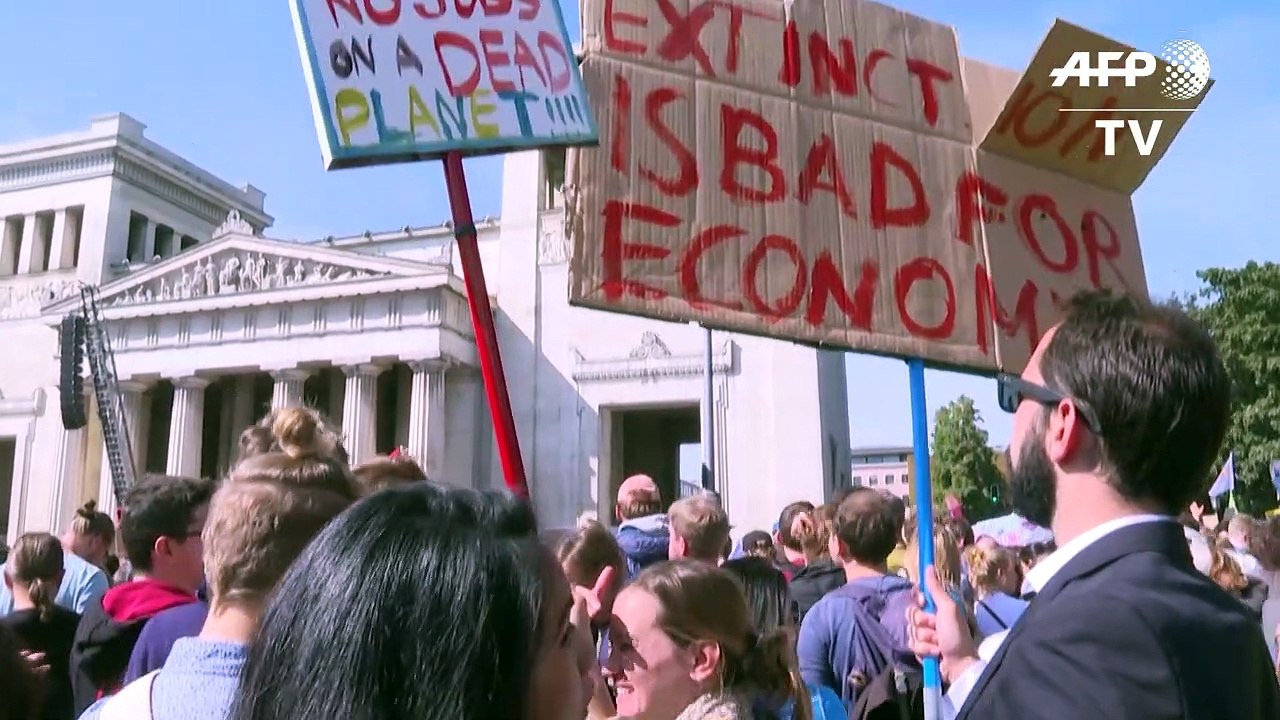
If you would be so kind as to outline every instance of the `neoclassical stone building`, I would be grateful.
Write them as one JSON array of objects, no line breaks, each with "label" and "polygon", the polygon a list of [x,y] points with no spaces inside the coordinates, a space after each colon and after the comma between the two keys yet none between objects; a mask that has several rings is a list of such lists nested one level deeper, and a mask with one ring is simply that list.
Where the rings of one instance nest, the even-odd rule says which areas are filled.
[{"label": "neoclassical stone building", "polygon": [[[146,472],[214,476],[227,472],[240,430],[271,408],[306,401],[339,423],[355,462],[405,445],[435,478],[464,485],[501,486],[450,224],[301,242],[270,238],[262,190],[232,186],[147,139],[142,124],[124,114],[95,119],[88,130],[0,147],[0,487],[0,523],[9,539],[26,530],[62,529],[85,498],[113,506],[97,417],[81,430],[64,430],[58,402],[58,322],[79,307],[78,283],[97,284],[111,340],[136,464]],[[568,307],[567,252],[558,190],[563,181],[562,154],[525,151],[505,158],[501,217],[478,224],[525,465],[539,513],[547,525],[565,524],[587,508],[609,517],[616,484],[630,472],[649,472],[674,496],[682,455],[698,444],[703,337],[699,328]],[[782,504],[802,496],[816,501],[849,479],[849,443],[844,365],[841,355],[762,338],[717,332],[714,341],[716,442],[721,491],[738,528],[769,527]]]}]

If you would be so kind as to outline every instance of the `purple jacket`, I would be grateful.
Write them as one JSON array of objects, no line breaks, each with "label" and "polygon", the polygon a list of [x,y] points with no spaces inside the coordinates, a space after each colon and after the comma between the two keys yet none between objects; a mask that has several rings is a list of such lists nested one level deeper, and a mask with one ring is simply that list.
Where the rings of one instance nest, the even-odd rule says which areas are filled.
[{"label": "purple jacket", "polygon": [[163,667],[177,639],[199,636],[209,610],[209,604],[204,600],[172,608],[155,615],[143,628],[132,651],[123,682],[128,683]]}]

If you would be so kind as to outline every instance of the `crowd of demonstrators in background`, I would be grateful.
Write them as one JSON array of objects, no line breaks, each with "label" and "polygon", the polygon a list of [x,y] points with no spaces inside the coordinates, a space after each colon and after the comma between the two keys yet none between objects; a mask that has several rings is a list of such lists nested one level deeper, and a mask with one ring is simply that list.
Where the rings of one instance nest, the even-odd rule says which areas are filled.
[{"label": "crowd of demonstrators in background", "polygon": [[1237,599],[1262,626],[1270,655],[1277,660],[1277,640],[1280,635],[1280,516],[1262,520],[1238,513],[1219,523],[1214,514],[1206,512],[1186,512],[1181,517],[1195,566],[1231,596]]},{"label": "crowd of demonstrators in background", "polygon": [[[82,613],[104,595],[110,586],[110,575],[105,569],[116,534],[115,526],[110,517],[97,509],[95,501],[89,501],[77,511],[61,541],[63,548],[63,576],[55,601],[60,606],[77,613]],[[0,587],[0,615],[11,612],[15,606],[13,596],[7,587]]]},{"label": "crowd of demonstrators in background", "polygon": [[[848,488],[818,506],[802,499],[784,506],[772,531],[748,531],[734,550],[728,511],[712,492],[666,502],[653,477],[633,474],[618,488],[613,529],[585,515],[570,529],[539,531],[530,503],[507,493],[440,486],[401,452],[351,468],[336,425],[307,407],[277,409],[243,433],[237,463],[220,482],[153,476],[138,481],[122,503],[120,535],[135,576],[86,604],[82,615],[61,603],[71,555],[105,565],[112,534],[88,505],[64,538],[34,533],[20,537],[4,566],[13,608],[0,623],[0,720],[173,720],[308,720],[319,717],[401,720],[878,720],[922,717],[922,657],[939,656],[946,685],[945,718],[1256,718],[1280,716],[1274,649],[1280,616],[1280,518],[1260,523],[1240,514],[1216,524],[1197,495],[1225,427],[1225,380],[1211,343],[1178,313],[1133,301],[1086,295],[1041,342],[1022,377],[1000,379],[1001,405],[1015,414],[1009,489],[1016,513],[972,527],[953,503],[937,509],[933,565],[921,576],[914,514],[901,499],[871,488]],[[936,614],[920,613],[922,581],[937,604]]]}]

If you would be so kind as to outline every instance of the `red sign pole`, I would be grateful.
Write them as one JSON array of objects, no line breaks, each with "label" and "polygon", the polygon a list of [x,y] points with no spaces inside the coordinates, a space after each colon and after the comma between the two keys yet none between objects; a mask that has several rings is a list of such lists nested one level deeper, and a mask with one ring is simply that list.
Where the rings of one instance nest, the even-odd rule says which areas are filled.
[{"label": "red sign pole", "polygon": [[505,484],[512,493],[528,498],[529,493],[500,355],[489,296],[485,280],[461,154],[449,151],[444,158],[445,176],[455,233],[483,380],[502,466]]}]

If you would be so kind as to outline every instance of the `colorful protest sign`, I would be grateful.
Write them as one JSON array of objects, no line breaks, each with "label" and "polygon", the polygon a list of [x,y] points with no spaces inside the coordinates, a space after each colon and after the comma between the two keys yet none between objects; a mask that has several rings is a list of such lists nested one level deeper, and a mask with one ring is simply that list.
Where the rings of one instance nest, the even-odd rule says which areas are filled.
[{"label": "colorful protest sign", "polygon": [[[587,0],[584,5],[584,78],[601,124],[600,147],[570,152],[568,227],[573,239],[569,298],[572,304],[863,351],[926,359],[939,365],[1019,371],[1041,333],[1057,321],[1060,303],[1081,287],[1120,288],[1145,296],[1146,284],[1129,193],[1162,154],[1099,157],[1103,134],[1036,95],[1049,80],[1031,74],[1068,51],[1123,47],[1063,22],[1054,26],[1025,77],[960,57],[954,30],[879,4],[847,0]],[[1051,95],[1082,108],[1098,99],[1065,86]],[[1122,88],[1112,86],[1112,107],[1131,101]],[[1167,128],[1161,141],[1166,148],[1177,128]]]},{"label": "colorful protest sign", "polygon": [[451,150],[472,154],[498,153],[520,148],[594,143],[597,137],[595,121],[584,91],[576,59],[557,0],[291,0],[294,22],[312,100],[314,116],[327,169],[436,158]]}]

